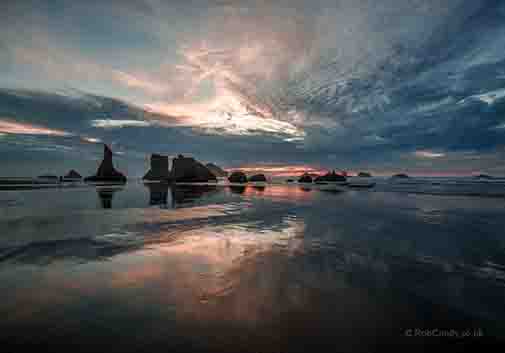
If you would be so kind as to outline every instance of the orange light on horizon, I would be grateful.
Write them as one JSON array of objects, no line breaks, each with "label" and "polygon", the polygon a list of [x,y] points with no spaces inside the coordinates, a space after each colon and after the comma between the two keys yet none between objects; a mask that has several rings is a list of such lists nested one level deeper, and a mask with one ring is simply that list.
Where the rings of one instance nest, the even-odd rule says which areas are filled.
[{"label": "orange light on horizon", "polygon": [[241,171],[247,174],[260,173],[268,174],[268,175],[276,177],[282,177],[295,176],[300,175],[305,173],[316,174],[324,174],[328,172],[328,169],[309,166],[307,165],[252,165],[250,166],[245,166],[234,168],[225,168],[225,170],[229,172],[236,171]]}]

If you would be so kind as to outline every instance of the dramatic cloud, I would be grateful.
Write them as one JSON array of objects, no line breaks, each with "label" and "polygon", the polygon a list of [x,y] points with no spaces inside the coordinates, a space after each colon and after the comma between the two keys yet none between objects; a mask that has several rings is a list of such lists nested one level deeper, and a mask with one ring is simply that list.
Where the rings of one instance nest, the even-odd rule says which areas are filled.
[{"label": "dramatic cloud", "polygon": [[148,79],[135,76],[134,75],[116,70],[114,73],[117,80],[128,87],[135,88],[147,91],[147,93],[155,95],[160,95],[167,92],[170,89],[164,85],[160,83],[152,82]]},{"label": "dramatic cloud", "polygon": [[276,134],[281,137],[285,136],[285,140],[299,139],[303,140],[304,132],[291,123],[267,117],[263,117],[250,111],[232,96],[224,96],[210,103],[201,105],[190,104],[186,105],[169,105],[161,103],[147,104],[146,107],[149,111],[154,112],[170,117],[166,124],[174,126],[191,126],[199,128],[210,133],[236,135],[250,135],[266,133]]},{"label": "dramatic cloud", "polygon": [[103,119],[96,119],[91,121],[91,125],[94,127],[101,128],[112,128],[135,127],[144,127],[149,126],[152,124],[151,123],[147,121],[135,120],[123,120]]},{"label": "dramatic cloud", "polygon": [[47,128],[35,125],[19,123],[11,121],[5,120],[0,120],[0,132],[4,133],[13,134],[36,135],[64,136],[70,136],[71,134],[67,132],[59,130]]},{"label": "dramatic cloud", "polygon": [[86,142],[93,143],[101,143],[102,141],[98,138],[86,137],[82,137],[82,140]]},{"label": "dramatic cloud", "polygon": [[443,153],[439,153],[428,151],[415,151],[414,153],[416,157],[423,158],[440,158],[445,156],[445,154]]},{"label": "dramatic cloud", "polygon": [[[18,0],[0,4],[0,89],[0,116],[8,117],[9,125],[2,125],[2,147],[11,151],[42,148],[36,158],[51,158],[48,141],[39,136],[66,138],[65,147],[95,149],[100,141],[111,143],[129,159],[134,173],[141,175],[146,153],[154,152],[187,153],[231,167],[261,168],[274,175],[284,173],[283,167],[297,174],[303,169],[364,169],[386,174],[396,170],[443,173],[503,170],[505,95],[505,5],[498,1],[430,0],[357,0],[202,1],[174,1],[142,0],[108,1]],[[54,132],[69,133],[73,136],[59,136]],[[75,152],[59,149],[69,155]],[[26,131],[39,132],[28,136]]]}]

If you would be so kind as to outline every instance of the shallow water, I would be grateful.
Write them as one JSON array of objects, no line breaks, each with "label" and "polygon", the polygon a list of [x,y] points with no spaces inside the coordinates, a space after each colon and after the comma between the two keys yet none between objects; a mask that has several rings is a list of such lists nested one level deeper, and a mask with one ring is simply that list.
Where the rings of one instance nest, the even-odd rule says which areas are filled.
[{"label": "shallow water", "polygon": [[418,336],[436,328],[439,334],[453,332],[468,342],[474,334],[502,342],[505,338],[505,197],[499,196],[500,186],[492,185],[492,193],[485,193],[489,186],[465,184],[465,192],[455,193],[448,184],[454,181],[432,182],[444,192],[426,192],[426,185],[395,185],[383,180],[373,189],[332,193],[290,185],[269,185],[265,187],[189,186],[173,188],[155,184],[148,186],[132,181],[124,187],[86,187],[0,192],[0,344],[67,349],[71,347],[96,351],[156,351],[282,352],[319,350],[368,351],[382,344],[398,342],[408,345],[448,343],[448,337],[409,337],[407,330]]}]

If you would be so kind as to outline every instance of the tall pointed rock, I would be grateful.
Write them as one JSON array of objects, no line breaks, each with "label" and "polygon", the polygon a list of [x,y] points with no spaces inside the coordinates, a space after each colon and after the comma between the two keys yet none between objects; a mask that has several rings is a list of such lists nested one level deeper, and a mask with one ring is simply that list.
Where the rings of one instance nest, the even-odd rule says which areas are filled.
[{"label": "tall pointed rock", "polygon": [[126,177],[121,173],[117,171],[114,167],[112,158],[113,154],[111,150],[108,146],[104,144],[104,156],[102,161],[95,175],[85,178],[85,181],[90,182],[117,182],[126,183]]}]

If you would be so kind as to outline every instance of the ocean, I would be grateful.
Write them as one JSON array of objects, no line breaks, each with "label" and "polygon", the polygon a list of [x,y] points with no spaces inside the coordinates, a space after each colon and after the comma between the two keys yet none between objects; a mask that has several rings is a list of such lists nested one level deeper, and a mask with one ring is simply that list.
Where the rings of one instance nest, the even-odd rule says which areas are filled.
[{"label": "ocean", "polygon": [[0,343],[1,347],[88,351],[240,352],[369,351],[394,343],[409,346],[486,342],[503,343],[505,334],[505,181],[452,178],[415,178],[394,181],[377,177],[375,188],[329,192],[295,184],[280,184],[236,186],[216,185],[176,186],[129,181],[125,186],[84,186],[0,192]]}]

